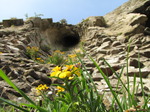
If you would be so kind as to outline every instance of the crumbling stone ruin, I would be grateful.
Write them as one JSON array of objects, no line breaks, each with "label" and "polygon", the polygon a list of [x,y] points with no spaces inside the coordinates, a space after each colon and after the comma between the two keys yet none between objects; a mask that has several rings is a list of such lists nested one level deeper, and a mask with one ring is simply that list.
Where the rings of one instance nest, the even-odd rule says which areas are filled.
[{"label": "crumbling stone ruin", "polygon": [[27,21],[31,23],[32,23],[32,27],[36,28],[39,33],[41,42],[40,41],[41,46],[47,47],[50,46],[54,48],[55,46],[55,49],[59,49],[59,48],[61,49],[70,48],[78,44],[80,40],[80,38],[78,32],[76,31],[75,30],[73,25],[68,25],[64,24],[66,25],[59,23],[53,23],[52,19],[44,19],[38,18],[34,18],[30,20]]}]

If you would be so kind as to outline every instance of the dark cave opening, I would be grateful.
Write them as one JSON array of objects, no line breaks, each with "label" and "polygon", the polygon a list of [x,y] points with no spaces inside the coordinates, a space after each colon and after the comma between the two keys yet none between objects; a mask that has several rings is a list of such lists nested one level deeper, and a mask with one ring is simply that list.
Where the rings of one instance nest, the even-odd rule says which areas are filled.
[{"label": "dark cave opening", "polygon": [[65,35],[62,39],[62,44],[63,46],[68,48],[71,47],[75,46],[76,45],[80,42],[80,38],[78,34],[74,35]]}]

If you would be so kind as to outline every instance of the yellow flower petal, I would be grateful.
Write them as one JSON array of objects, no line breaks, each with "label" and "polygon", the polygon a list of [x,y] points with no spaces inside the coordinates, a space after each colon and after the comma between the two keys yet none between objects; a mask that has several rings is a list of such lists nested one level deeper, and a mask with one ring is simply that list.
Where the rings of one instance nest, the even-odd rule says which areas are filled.
[{"label": "yellow flower petal", "polygon": [[27,48],[28,49],[30,49],[29,45]]},{"label": "yellow flower petal", "polygon": [[65,54],[65,52],[61,52],[61,54]]},{"label": "yellow flower petal", "polygon": [[54,71],[56,72],[52,72],[50,76],[53,77],[53,76],[58,77],[61,72],[62,71]]},{"label": "yellow flower petal", "polygon": [[70,71],[65,71],[67,72],[62,72],[59,76],[59,78],[63,78],[70,77],[72,75]]},{"label": "yellow flower petal", "polygon": [[62,79],[67,77],[67,76],[65,73],[61,73],[59,76],[59,78],[63,78]]},{"label": "yellow flower petal", "polygon": [[70,80],[74,79],[73,75],[72,77],[67,78]]},{"label": "yellow flower petal", "polygon": [[56,91],[61,92],[65,91],[65,89],[59,86],[55,87],[59,90]]},{"label": "yellow flower petal", "polygon": [[53,51],[56,53],[60,53],[62,51],[58,50]]},{"label": "yellow flower petal", "polygon": [[77,55],[75,54],[71,54],[69,55],[68,56],[68,57],[73,58],[77,57]]},{"label": "yellow flower petal", "polygon": [[66,67],[65,71],[69,71],[73,69],[72,68],[75,66],[73,65],[66,65]]},{"label": "yellow flower petal", "polygon": [[56,71],[61,71],[61,67],[56,66],[56,67],[51,70],[55,72]]},{"label": "yellow flower petal", "polygon": [[80,69],[76,67],[73,67],[73,70],[71,71],[72,73],[78,75],[76,76],[81,76]]},{"label": "yellow flower petal", "polygon": [[46,84],[43,85],[41,84],[35,89],[38,91],[44,91],[48,89],[49,87],[48,88]]}]

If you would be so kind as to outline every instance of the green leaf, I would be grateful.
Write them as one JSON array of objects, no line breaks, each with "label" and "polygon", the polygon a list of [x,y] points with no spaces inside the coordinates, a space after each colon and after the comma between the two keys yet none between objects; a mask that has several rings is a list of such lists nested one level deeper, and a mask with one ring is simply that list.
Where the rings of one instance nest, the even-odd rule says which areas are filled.
[{"label": "green leaf", "polygon": [[0,96],[0,100],[16,108],[25,112],[31,112],[27,110],[22,108],[15,104],[13,103],[15,102],[11,102],[8,100],[4,99],[1,97]]},{"label": "green leaf", "polygon": [[91,60],[95,65],[103,77],[109,88],[117,103],[119,107],[119,109],[123,112],[123,109],[119,100],[118,100],[117,96],[113,90],[109,80],[107,76],[106,76],[102,70],[96,62],[96,60],[95,62],[93,58],[89,56],[89,57]]}]

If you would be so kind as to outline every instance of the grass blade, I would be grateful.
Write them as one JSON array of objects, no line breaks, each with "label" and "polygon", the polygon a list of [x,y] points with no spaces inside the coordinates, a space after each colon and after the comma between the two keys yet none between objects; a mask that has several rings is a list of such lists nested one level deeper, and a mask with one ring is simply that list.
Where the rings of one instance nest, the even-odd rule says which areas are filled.
[{"label": "grass blade", "polygon": [[0,100],[16,108],[23,111],[24,112],[29,112],[29,111],[24,109],[13,103],[8,100],[4,99],[1,97],[0,96]]},{"label": "grass blade", "polygon": [[109,80],[108,78],[104,73],[96,62],[96,60],[95,62],[93,58],[89,56],[89,57],[95,65],[96,67],[99,71],[103,77],[107,84],[115,99],[118,105],[120,110],[123,112],[123,109],[120,102],[117,97],[117,96],[113,90]]},{"label": "grass blade", "polygon": [[1,69],[0,71],[0,77],[2,77],[13,89],[14,87],[14,91],[15,90],[21,94],[26,100],[32,104],[33,104],[34,108],[36,108],[42,111],[42,112],[46,111],[44,109],[36,105],[27,95],[14,84],[6,75]]}]

